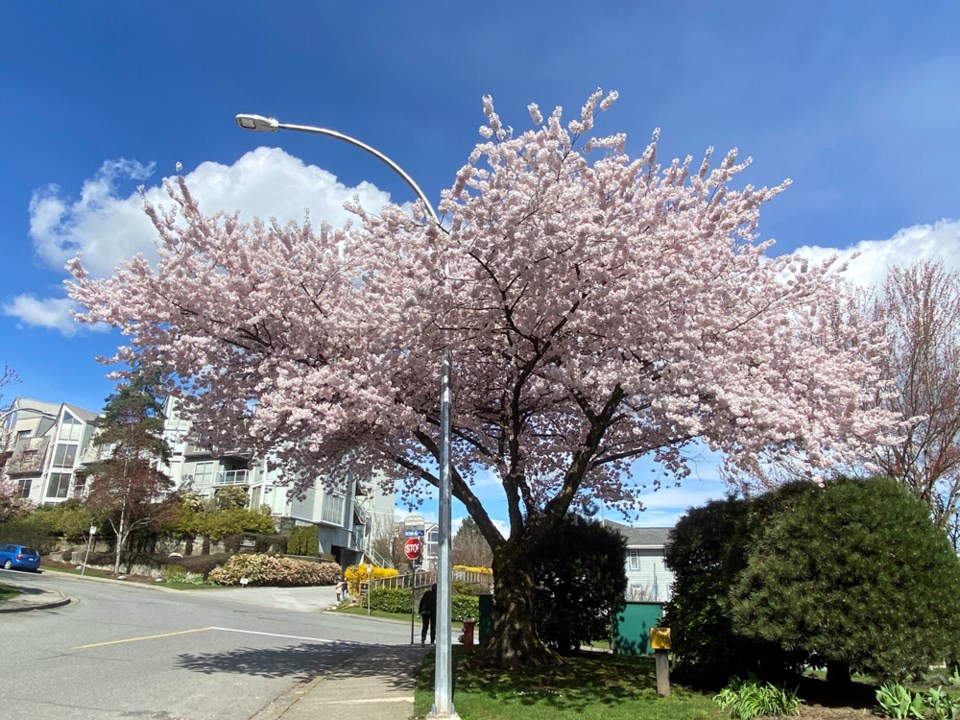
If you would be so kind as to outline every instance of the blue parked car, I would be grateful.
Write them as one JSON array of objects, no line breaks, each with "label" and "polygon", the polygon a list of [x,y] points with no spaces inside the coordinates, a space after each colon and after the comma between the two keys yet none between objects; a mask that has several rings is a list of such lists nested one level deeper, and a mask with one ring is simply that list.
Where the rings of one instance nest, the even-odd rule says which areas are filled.
[{"label": "blue parked car", "polygon": [[26,570],[39,571],[40,561],[40,554],[36,549],[26,546],[11,544],[2,544],[0,547],[0,566],[7,570],[16,568]]}]

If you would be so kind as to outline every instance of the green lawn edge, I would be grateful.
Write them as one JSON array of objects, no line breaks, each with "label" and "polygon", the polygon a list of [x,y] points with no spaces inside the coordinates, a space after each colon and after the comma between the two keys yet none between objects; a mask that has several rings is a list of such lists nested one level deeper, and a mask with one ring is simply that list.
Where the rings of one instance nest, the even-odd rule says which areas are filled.
[{"label": "green lawn edge", "polygon": [[0,602],[8,600],[20,595],[22,591],[15,587],[4,583],[0,583]]}]

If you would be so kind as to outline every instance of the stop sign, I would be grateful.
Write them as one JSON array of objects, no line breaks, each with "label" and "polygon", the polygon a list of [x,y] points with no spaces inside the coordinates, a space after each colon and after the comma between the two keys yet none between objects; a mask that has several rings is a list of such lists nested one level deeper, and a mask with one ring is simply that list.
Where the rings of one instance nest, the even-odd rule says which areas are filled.
[{"label": "stop sign", "polygon": [[412,561],[416,560],[420,557],[422,549],[422,541],[416,537],[411,537],[406,540],[404,547],[404,552],[407,559]]}]

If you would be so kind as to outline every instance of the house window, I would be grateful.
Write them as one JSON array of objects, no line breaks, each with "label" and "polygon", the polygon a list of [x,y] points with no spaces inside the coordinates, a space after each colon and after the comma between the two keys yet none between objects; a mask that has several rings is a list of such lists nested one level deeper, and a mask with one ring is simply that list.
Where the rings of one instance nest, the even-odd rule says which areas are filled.
[{"label": "house window", "polygon": [[78,498],[84,498],[87,493],[87,476],[78,474],[75,479],[73,493],[73,497]]},{"label": "house window", "polygon": [[194,483],[197,488],[206,487],[212,485],[214,472],[214,463],[210,462],[203,463],[198,463],[194,469]]},{"label": "house window", "polygon": [[82,422],[68,413],[64,413],[64,415],[59,432],[59,439],[66,441],[79,441],[82,428]]},{"label": "house window", "polygon": [[639,550],[632,550],[628,550],[628,568],[632,571],[639,571],[641,568],[640,561],[641,563],[641,555]]},{"label": "house window", "polygon": [[55,450],[53,465],[56,467],[67,467],[72,468],[75,463],[78,445],[57,443]]},{"label": "house window", "polygon": [[32,487],[32,478],[22,478],[17,481],[17,487],[18,497],[23,498],[28,498]]},{"label": "house window", "polygon": [[66,498],[69,488],[71,473],[51,473],[46,498]]},{"label": "house window", "polygon": [[21,430],[17,432],[17,440],[20,440],[29,438],[31,434],[31,430]]},{"label": "house window", "polygon": [[322,521],[333,524],[340,525],[344,525],[344,512],[346,501],[345,495],[337,493],[324,495],[321,516]]}]

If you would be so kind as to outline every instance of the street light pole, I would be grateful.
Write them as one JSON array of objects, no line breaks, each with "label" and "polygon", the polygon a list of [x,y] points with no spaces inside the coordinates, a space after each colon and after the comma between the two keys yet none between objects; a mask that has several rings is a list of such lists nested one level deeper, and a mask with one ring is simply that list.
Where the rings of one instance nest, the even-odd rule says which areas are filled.
[{"label": "street light pole", "polygon": [[[451,487],[452,360],[449,348],[444,348],[441,357],[440,436],[440,456],[438,526],[439,538],[437,580],[437,616],[435,620],[437,633],[435,668],[435,701],[429,717],[438,719],[459,718],[452,704],[452,633],[451,629],[452,601],[451,522]],[[275,119],[253,114],[237,114],[236,124],[243,130],[274,132],[282,129],[328,136],[355,146],[382,161],[404,180],[423,204],[435,225],[442,226],[437,213],[417,183],[395,162],[374,148],[354,138],[326,128],[282,123]]]}]

